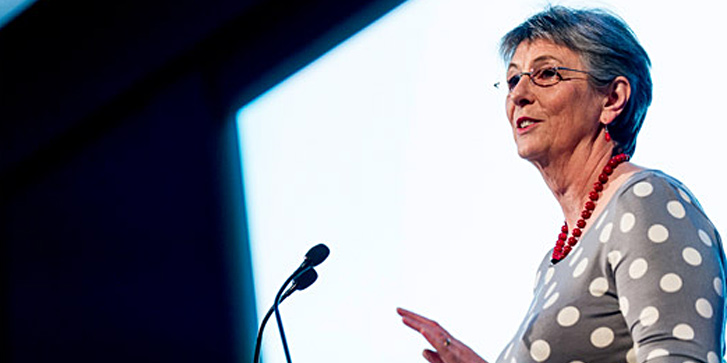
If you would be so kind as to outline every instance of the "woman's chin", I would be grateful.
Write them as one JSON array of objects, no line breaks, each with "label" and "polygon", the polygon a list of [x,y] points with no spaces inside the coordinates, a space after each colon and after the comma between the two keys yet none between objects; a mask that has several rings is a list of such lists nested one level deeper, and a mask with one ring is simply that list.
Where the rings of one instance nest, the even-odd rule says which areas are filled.
[{"label": "woman's chin", "polygon": [[530,145],[518,145],[517,151],[519,156],[523,159],[525,160],[532,161],[537,159],[539,155],[543,154],[538,150],[534,148]]}]

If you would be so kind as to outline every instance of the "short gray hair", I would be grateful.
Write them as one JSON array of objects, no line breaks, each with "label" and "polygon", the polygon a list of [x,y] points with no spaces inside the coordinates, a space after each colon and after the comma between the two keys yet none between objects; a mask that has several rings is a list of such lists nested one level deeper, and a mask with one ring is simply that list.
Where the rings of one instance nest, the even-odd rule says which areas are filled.
[{"label": "short gray hair", "polygon": [[580,55],[581,59],[593,77],[589,77],[592,86],[602,89],[619,76],[627,77],[631,85],[631,95],[624,110],[608,127],[609,132],[618,145],[613,154],[622,152],[633,155],[638,134],[652,99],[652,83],[650,73],[651,62],[647,54],[628,25],[617,15],[601,9],[574,9],[561,6],[552,6],[533,16],[506,34],[501,40],[500,51],[502,57],[507,63],[511,60],[520,42],[541,39],[550,40],[556,44],[567,47]]}]

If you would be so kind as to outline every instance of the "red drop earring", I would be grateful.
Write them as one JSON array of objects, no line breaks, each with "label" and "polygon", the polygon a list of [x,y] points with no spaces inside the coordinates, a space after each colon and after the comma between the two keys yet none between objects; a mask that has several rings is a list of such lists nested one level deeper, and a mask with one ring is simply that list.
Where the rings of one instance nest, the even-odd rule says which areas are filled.
[{"label": "red drop earring", "polygon": [[607,128],[607,126],[603,127],[605,128],[605,138],[606,142],[610,142],[611,140],[611,136]]}]

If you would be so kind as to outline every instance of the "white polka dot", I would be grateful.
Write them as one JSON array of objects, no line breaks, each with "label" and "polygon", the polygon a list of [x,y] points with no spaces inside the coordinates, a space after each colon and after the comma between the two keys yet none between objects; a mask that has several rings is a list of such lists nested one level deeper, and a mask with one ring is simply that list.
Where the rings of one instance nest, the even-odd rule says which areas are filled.
[{"label": "white polka dot", "polygon": [[623,296],[619,298],[619,307],[622,312],[622,313],[625,317],[628,313],[629,311],[629,303],[628,299],[624,296]]},{"label": "white polka dot", "polygon": [[644,326],[650,326],[654,324],[659,318],[659,312],[654,306],[645,307],[641,312],[639,316],[640,323]]},{"label": "white polka dot", "polygon": [[699,237],[702,242],[706,245],[711,247],[712,246],[712,242],[711,239],[707,233],[707,232],[704,231],[700,229],[698,232]]},{"label": "white polka dot", "polygon": [[554,282],[548,289],[545,294],[544,297],[546,297],[550,296],[555,289],[557,285],[557,282]]},{"label": "white polka dot", "polygon": [[575,307],[569,306],[560,310],[557,316],[557,320],[558,324],[564,327],[569,327],[575,325],[579,319],[580,315],[579,310]]},{"label": "white polka dot", "polygon": [[629,268],[629,276],[633,279],[638,279],[644,276],[648,269],[648,264],[645,259],[641,258],[634,260],[631,264]]},{"label": "white polka dot", "polygon": [[679,201],[674,200],[667,203],[667,209],[670,214],[675,218],[680,219],[682,219],[686,214],[685,210],[683,206]]},{"label": "white polka dot", "polygon": [[591,342],[595,347],[600,348],[604,348],[608,346],[613,342],[614,338],[614,333],[610,328],[606,327],[600,327],[592,332],[590,338]]},{"label": "white polka dot", "polygon": [[649,228],[648,232],[648,236],[651,241],[655,243],[661,243],[667,240],[669,235],[668,229],[664,226],[660,224],[655,224]]},{"label": "white polka dot", "polygon": [[[575,254],[571,257],[571,261],[569,262],[569,266],[573,266],[580,256],[583,250],[582,248],[576,248]],[[580,246],[581,245],[576,245],[576,247]]]},{"label": "white polka dot", "polygon": [[701,298],[696,301],[695,306],[696,310],[700,316],[701,316],[708,319],[712,317],[713,315],[713,309],[709,301],[703,298]]},{"label": "white polka dot", "polygon": [[608,290],[608,282],[606,278],[602,277],[597,277],[599,278],[594,279],[589,286],[589,292],[595,297],[600,297],[604,295]]},{"label": "white polka dot", "polygon": [[620,229],[623,233],[627,233],[628,232],[634,227],[635,223],[635,218],[634,214],[630,213],[627,212],[622,215],[620,222]]},{"label": "white polka dot", "polygon": [[646,360],[655,359],[653,358],[668,356],[669,352],[664,349],[658,348],[649,352],[647,356]]},{"label": "white polka dot", "polygon": [[575,360],[577,361],[572,361],[568,363],[585,363],[583,361]]},{"label": "white polka dot", "polygon": [[721,297],[723,294],[723,285],[722,280],[718,277],[716,277],[713,281],[713,286],[717,294]]},{"label": "white polka dot", "polygon": [[588,265],[588,258],[582,258],[584,259],[580,261],[575,268],[573,272],[573,277],[576,278],[583,274],[583,273]]},{"label": "white polka dot", "polygon": [[660,286],[663,291],[671,293],[675,292],[681,289],[682,285],[682,280],[678,274],[672,273],[668,273],[663,276],[660,281]]},{"label": "white polka dot", "polygon": [[511,358],[511,359],[510,363],[517,363],[517,361],[515,357]]},{"label": "white polka dot", "polygon": [[554,268],[555,267],[549,267],[545,275],[545,284],[549,283],[553,276],[555,271]]},{"label": "white polka dot", "polygon": [[684,340],[690,340],[694,339],[694,331],[690,325],[686,324],[677,324],[679,325],[675,326],[672,332],[673,336],[679,339]]},{"label": "white polka dot", "polygon": [[557,300],[559,297],[559,293],[557,292],[549,298],[545,303],[543,306],[543,309],[546,309],[553,305]]},{"label": "white polka dot", "polygon": [[627,352],[626,359],[627,363],[637,363],[637,359],[635,350],[636,349],[632,348]]},{"label": "white polka dot", "polygon": [[534,289],[537,288],[541,275],[541,271],[539,269],[538,272],[536,274],[534,284]]},{"label": "white polka dot", "polygon": [[615,250],[608,253],[607,256],[608,261],[612,269],[613,270],[620,261],[622,257],[622,255],[620,251]]},{"label": "white polka dot", "polygon": [[719,363],[719,359],[716,353],[715,353],[711,351],[709,353],[708,351],[707,357],[708,363]]},{"label": "white polka dot", "polygon": [[599,218],[597,222],[594,227],[598,230],[603,222],[604,222],[609,213],[609,210],[605,210]]},{"label": "white polka dot", "polygon": [[636,184],[633,189],[634,194],[639,197],[645,197],[650,195],[653,191],[653,186],[648,182],[641,182],[637,184]]},{"label": "white polka dot", "polygon": [[682,363],[697,363],[693,361],[688,360],[690,361],[685,361]]},{"label": "white polka dot", "polygon": [[546,341],[542,340],[537,340],[532,343],[530,350],[530,354],[533,359],[538,362],[542,362],[549,358],[550,354],[550,346]]},{"label": "white polka dot", "polygon": [[601,232],[599,237],[599,241],[602,243],[607,243],[610,238],[613,227],[613,223],[609,223],[604,226],[604,227]]},{"label": "white polka dot", "polygon": [[689,264],[693,266],[697,266],[701,264],[702,260],[701,254],[695,249],[690,247],[686,247],[682,252],[682,256],[685,261]]},{"label": "white polka dot", "polygon": [[678,190],[680,195],[686,202],[691,203],[691,199],[688,194],[683,190],[680,187]]}]

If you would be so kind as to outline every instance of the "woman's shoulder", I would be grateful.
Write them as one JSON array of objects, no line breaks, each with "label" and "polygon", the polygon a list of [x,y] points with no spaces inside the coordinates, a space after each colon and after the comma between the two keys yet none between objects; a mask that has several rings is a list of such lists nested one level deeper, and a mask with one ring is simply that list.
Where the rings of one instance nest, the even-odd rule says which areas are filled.
[{"label": "woman's shoulder", "polygon": [[668,199],[686,203],[694,206],[701,211],[702,208],[694,194],[678,179],[659,170],[653,169],[644,169],[634,173],[624,182],[616,193],[616,196],[618,200],[629,199],[643,202],[647,202]]},{"label": "woman's shoulder", "polygon": [[718,245],[721,239],[719,234],[699,203],[697,199],[685,185],[677,179],[661,171],[649,169],[636,172],[623,183],[608,207],[612,221],[625,236],[648,236],[647,240],[659,243],[667,239],[682,239],[690,240],[698,237],[703,241],[715,241]]}]

